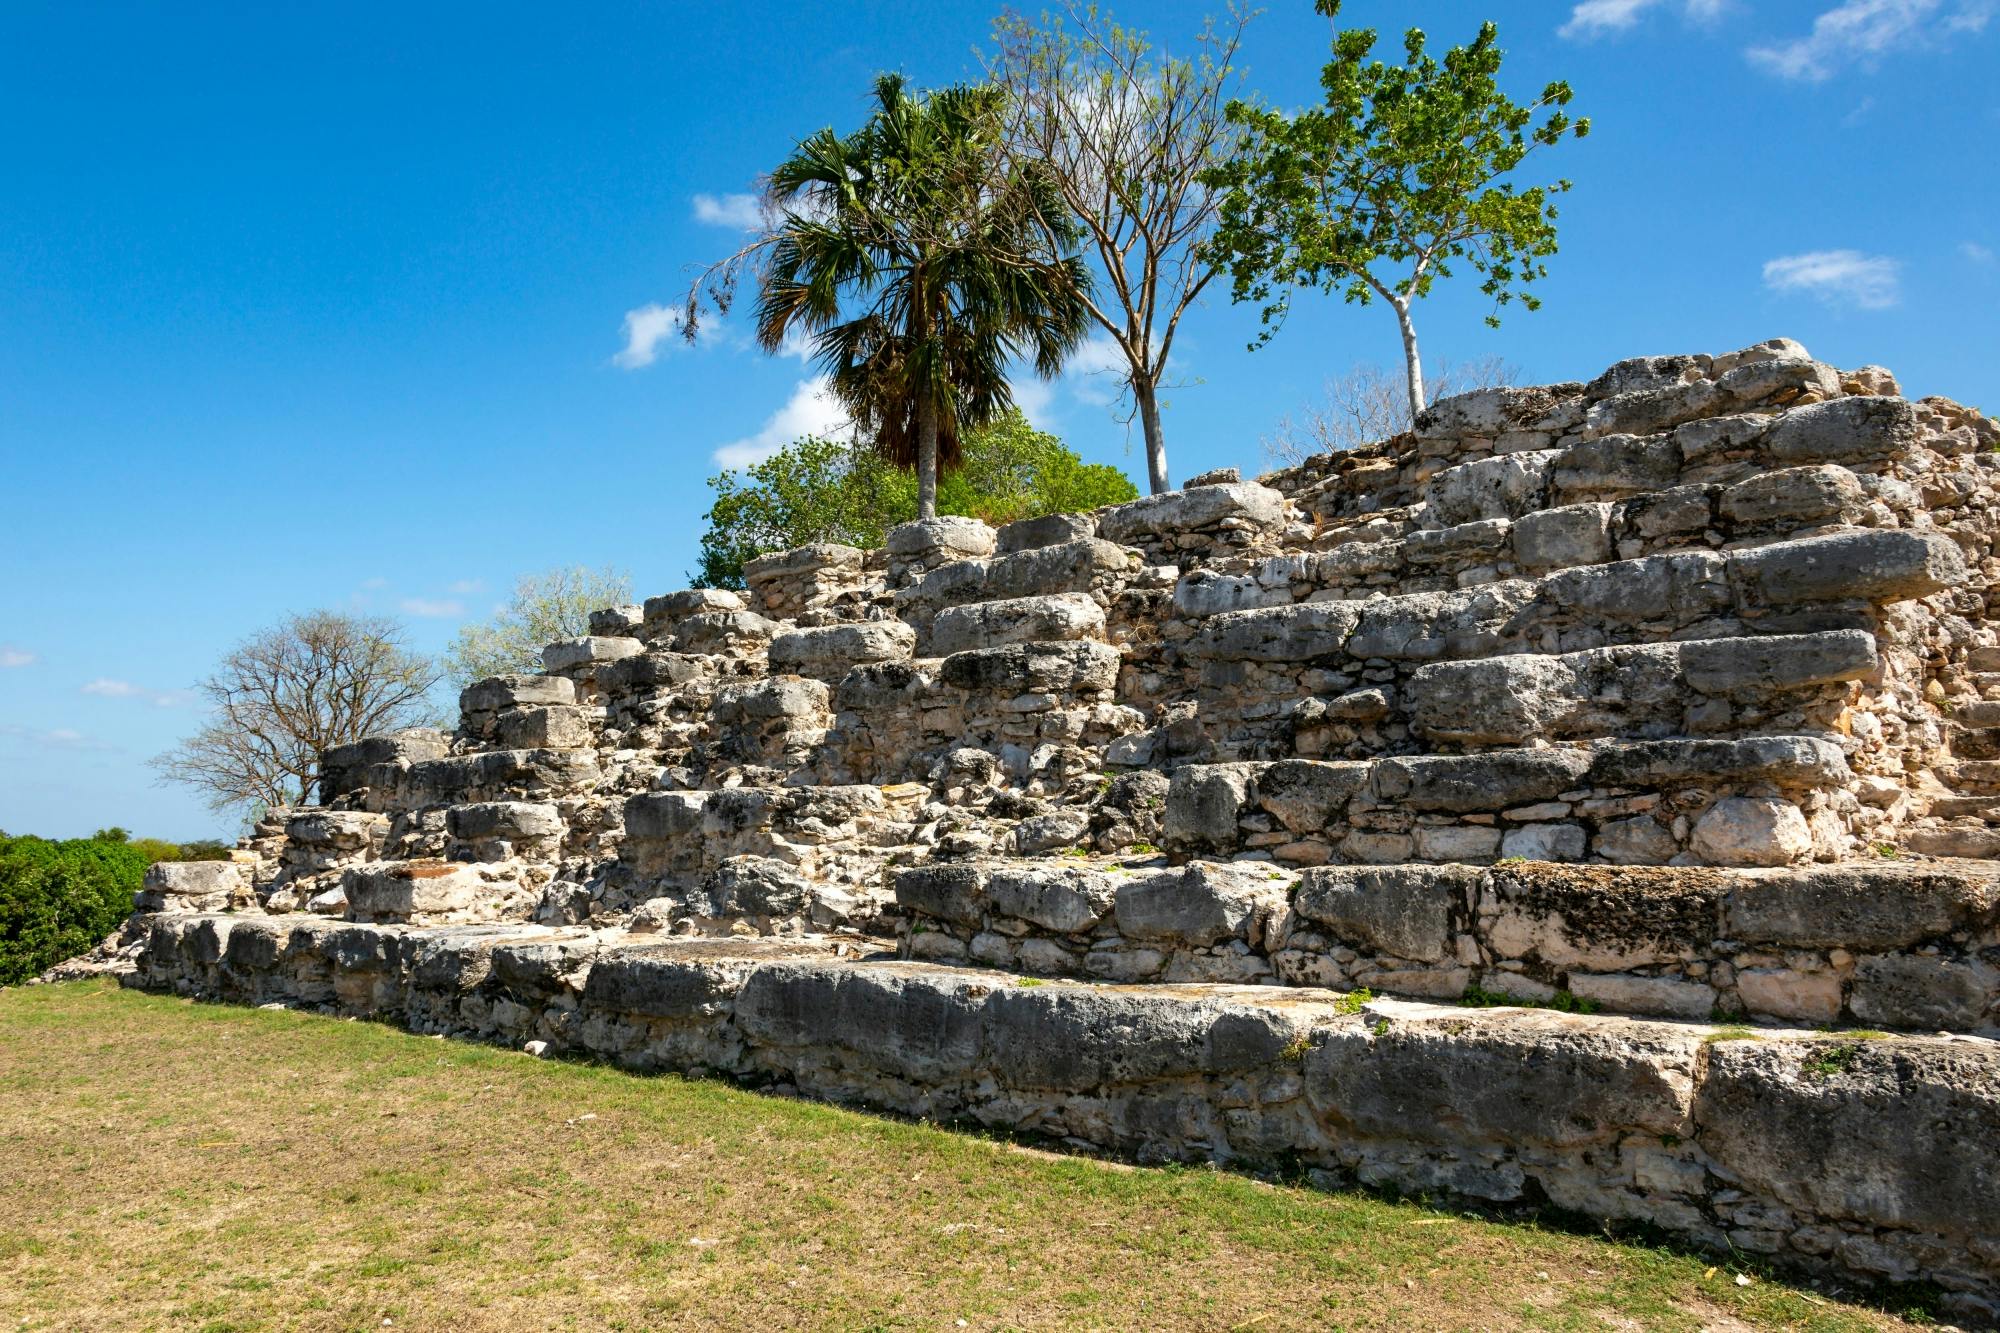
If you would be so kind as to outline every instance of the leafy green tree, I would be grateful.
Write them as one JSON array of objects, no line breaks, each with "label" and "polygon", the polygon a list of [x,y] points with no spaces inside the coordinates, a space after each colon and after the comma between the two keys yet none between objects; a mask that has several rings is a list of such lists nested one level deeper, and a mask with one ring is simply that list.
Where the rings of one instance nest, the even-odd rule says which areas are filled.
[{"label": "leafy green tree", "polygon": [[[742,473],[727,470],[709,480],[716,494],[702,543],[697,586],[741,588],[743,564],[759,555],[822,541],[870,548],[881,545],[889,528],[912,519],[917,514],[916,480],[869,447],[808,436]],[[1017,409],[988,425],[965,434],[962,466],[945,477],[938,494],[938,512],[978,517],[995,524],[1051,513],[1081,511],[1136,498],[1137,490],[1121,470],[1108,465],[1086,463],[1054,436],[1034,429]]]},{"label": "leafy green tree", "polygon": [[541,649],[548,643],[587,634],[590,612],[631,601],[631,579],[621,571],[572,566],[525,575],[518,579],[509,603],[489,619],[462,626],[446,656],[447,677],[457,689],[498,674],[541,671]]},{"label": "leafy green tree", "polygon": [[939,477],[957,463],[965,432],[1001,417],[1012,404],[1007,370],[1024,359],[1043,377],[1054,377],[1085,333],[1090,275],[1079,254],[1077,228],[1045,168],[1009,162],[1004,143],[1005,92],[993,87],[951,87],[913,98],[902,76],[882,75],[875,84],[873,113],[862,129],[844,137],[827,128],[805,139],[768,180],[774,228],[711,271],[690,296],[684,328],[696,329],[702,289],[725,312],[743,268],[757,263],[756,337],[772,353],[804,335],[852,423],[889,461],[916,473],[918,517],[935,516]]},{"label": "leafy green tree", "polygon": [[[1588,134],[1589,122],[1566,114],[1573,92],[1566,82],[1550,82],[1532,104],[1517,105],[1497,85],[1502,56],[1494,23],[1487,22],[1470,45],[1451,48],[1440,61],[1427,53],[1425,33],[1413,27],[1405,36],[1401,66],[1370,59],[1377,33],[1367,29],[1340,31],[1321,77],[1325,105],[1295,116],[1232,101],[1227,114],[1250,135],[1246,152],[1205,177],[1223,196],[1214,249],[1229,265],[1234,300],[1263,303],[1260,345],[1276,333],[1295,287],[1321,288],[1363,305],[1378,297],[1394,309],[1402,339],[1411,414],[1427,406],[1412,305],[1461,262],[1482,277],[1481,289],[1495,304],[1486,322],[1497,327],[1499,308],[1516,300],[1532,311],[1540,302],[1527,288],[1546,274],[1545,259],[1557,251],[1554,196],[1570,189],[1568,180],[1524,187],[1501,179],[1521,166],[1534,150]],[[1335,15],[1339,0],[1319,0],[1320,13]]]},{"label": "leafy green tree", "polygon": [[0,838],[0,985],[17,984],[93,947],[131,913],[133,894],[139,889],[147,862],[144,853],[126,842],[92,838],[55,842],[33,837]]}]

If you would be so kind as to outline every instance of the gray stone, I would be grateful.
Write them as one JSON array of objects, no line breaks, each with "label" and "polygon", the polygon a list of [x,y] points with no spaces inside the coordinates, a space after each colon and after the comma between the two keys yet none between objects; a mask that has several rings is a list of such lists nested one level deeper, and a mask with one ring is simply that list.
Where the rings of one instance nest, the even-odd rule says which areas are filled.
[{"label": "gray stone", "polygon": [[1650,815],[1640,815],[1602,823],[1591,842],[1591,854],[1617,865],[1664,865],[1679,853],[1679,847],[1669,831]]},{"label": "gray stone", "polygon": [[644,645],[637,639],[626,637],[587,636],[552,643],[544,647],[541,654],[545,671],[557,674],[577,671],[638,654],[644,651]]},{"label": "gray stone", "polygon": [[1702,376],[1710,369],[1710,357],[1698,354],[1679,354],[1636,357],[1618,361],[1583,387],[1584,395],[1593,400],[1603,400],[1630,393],[1672,387]]},{"label": "gray stone", "polygon": [[930,652],[944,658],[962,651],[1013,644],[1100,639],[1104,634],[1105,616],[1095,599],[1083,593],[1066,593],[974,603],[942,610],[931,627]]},{"label": "gray stone", "polygon": [[1758,946],[1797,949],[1843,948],[1860,951],[1904,949],[1960,931],[1987,932],[2000,925],[2000,882],[1989,875],[1945,867],[1862,864],[1750,873],[1742,877],[1723,899],[1722,930],[1727,937]]},{"label": "gray stone", "polygon": [[1878,669],[1876,643],[1873,635],[1861,630],[1839,630],[1820,633],[1686,642],[1680,646],[1681,666],[1687,685],[1705,693],[1730,697],[1756,697],[1809,686],[1864,678]]},{"label": "gray stone", "polygon": [[1198,948],[1229,938],[1245,938],[1254,916],[1283,902],[1283,877],[1261,867],[1196,861],[1185,866],[1125,879],[1118,884],[1112,911],[1120,934],[1131,939],[1164,941]]},{"label": "gray stone", "polygon": [[867,554],[858,548],[834,543],[813,543],[788,550],[756,557],[743,563],[743,578],[752,589],[761,589],[768,585],[789,580],[804,579],[828,570],[859,571]]},{"label": "gray stone", "polygon": [[1346,645],[1360,619],[1360,612],[1353,604],[1342,602],[1311,602],[1261,609],[1236,611],[1210,616],[1187,649],[1196,658],[1226,661],[1311,662],[1345,657]]},{"label": "gray stone", "polygon": [[506,749],[535,749],[539,748],[574,749],[594,744],[595,731],[591,711],[573,706],[511,708],[494,716],[491,726],[491,739],[496,746]]},{"label": "gray stone", "polygon": [[1960,585],[1967,576],[1966,561],[1957,543],[1941,533],[1880,530],[1810,538],[1740,551],[1730,557],[1730,571],[1744,598],[1756,605],[1771,607],[1804,606],[1847,599],[1886,603],[1924,596]]},{"label": "gray stone", "polygon": [[1585,854],[1586,833],[1579,825],[1568,823],[1535,823],[1505,830],[1500,849],[1503,858],[1519,857],[1534,862],[1573,862],[1582,860]]},{"label": "gray stone", "polygon": [[1548,473],[1552,495],[1566,503],[1589,500],[1609,500],[1676,486],[1683,460],[1671,434],[1646,436],[1615,434],[1573,445],[1555,458]]},{"label": "gray stone", "polygon": [[1451,954],[1451,922],[1455,913],[1470,913],[1486,873],[1472,867],[1402,865],[1375,867],[1320,867],[1303,871],[1293,900],[1296,911],[1338,941],[1364,953],[1430,962],[1442,961]]},{"label": "gray stone", "polygon": [[[576,703],[576,685],[566,677],[545,675],[509,674],[484,679],[465,688],[460,695],[460,710],[466,714],[490,713],[521,706],[555,706],[570,705]],[[436,757],[445,752],[443,737],[438,737],[436,753],[420,756],[425,758]],[[379,758],[369,762],[382,762]]]},{"label": "gray stone", "polygon": [[1169,845],[1193,851],[1209,851],[1230,854],[1236,850],[1240,837],[1238,820],[1248,801],[1249,788],[1258,765],[1243,763],[1186,765],[1173,773],[1164,818],[1164,835]]},{"label": "gray stone", "polygon": [[903,560],[925,560],[939,556],[951,560],[983,557],[994,552],[996,535],[993,529],[978,519],[948,515],[926,520],[913,521],[891,529],[886,536],[885,544],[890,555]]},{"label": "gray stone", "polygon": [[1856,969],[1849,1006],[1857,1019],[1886,1026],[1964,1032],[2000,1028],[2000,968],[1974,958],[1964,961],[1925,956],[1891,955],[1861,960]]},{"label": "gray stone", "polygon": [[748,611],[708,611],[687,616],[676,622],[672,640],[673,648],[680,653],[734,655],[758,650],[766,646],[779,629],[778,623]]},{"label": "gray stone", "polygon": [[1113,689],[1122,657],[1114,646],[1095,642],[1009,644],[1001,647],[965,650],[944,659],[939,674],[942,683],[960,689],[1013,696],[1028,693],[1099,693]]},{"label": "gray stone", "polygon": [[1496,750],[1482,754],[1385,759],[1375,764],[1372,777],[1373,793],[1384,802],[1397,803],[1411,810],[1456,813],[1496,811],[1550,799],[1576,786],[1592,764],[1588,752],[1570,749]]},{"label": "gray stone", "polygon": [[1688,849],[1706,863],[1729,866],[1782,866],[1801,860],[1812,850],[1810,830],[1798,807],[1790,802],[1767,798],[1728,797],[1716,802],[1695,824]]},{"label": "gray stone", "polygon": [[590,612],[588,619],[588,630],[591,636],[619,637],[637,637],[643,633],[644,620],[643,605],[631,604],[597,609]]},{"label": "gray stone", "polygon": [[1367,786],[1371,768],[1367,762],[1325,762],[1293,759],[1273,762],[1257,772],[1254,783],[1254,802],[1292,832],[1300,834],[1320,833],[1341,819],[1351,798]]},{"label": "gray stone", "polygon": [[1829,787],[1844,784],[1851,776],[1841,747],[1823,738],[1802,736],[1760,736],[1731,740],[1677,739],[1602,745],[1593,753],[1587,785],[1645,787],[1693,783],[1768,781],[1784,787]]},{"label": "gray stone", "polygon": [[1096,517],[1088,514],[1052,514],[1043,516],[1018,520],[1000,527],[996,535],[996,553],[1003,555],[1097,537]]},{"label": "gray stone", "polygon": [[1500,455],[1443,469],[1426,483],[1425,503],[1430,519],[1443,528],[1478,520],[1518,518],[1543,507],[1548,470],[1558,451],[1546,450]]},{"label": "gray stone", "polygon": [[548,803],[508,802],[485,802],[451,807],[446,812],[448,830],[453,838],[464,840],[509,839],[561,839],[566,828],[559,807]]},{"label": "gray stone", "polygon": [[1175,585],[1173,599],[1174,612],[1183,618],[1199,619],[1237,610],[1289,605],[1293,600],[1289,588],[1268,588],[1251,574],[1224,574],[1203,568],[1182,576]]},{"label": "gray stone", "polygon": [[1729,557],[1710,551],[1687,551],[1562,570],[1551,575],[1541,583],[1542,599],[1575,615],[1618,623],[1669,618],[1679,622],[1732,610]]},{"label": "gray stone", "polygon": [[1258,483],[1240,483],[1209,485],[1148,496],[1099,511],[1098,530],[1110,541],[1132,545],[1149,537],[1170,536],[1211,527],[1229,520],[1254,528],[1270,528],[1284,521],[1285,496]]},{"label": "gray stone", "polygon": [[1109,876],[1082,866],[1002,864],[995,864],[986,875],[985,896],[994,912],[1063,934],[1076,934],[1088,931],[1111,909],[1116,892]]},{"label": "gray stone", "polygon": [[916,630],[898,620],[838,624],[786,631],[772,637],[767,654],[772,672],[786,672],[824,681],[838,681],[856,664],[905,659],[912,655],[916,642]]},{"label": "gray stone", "polygon": [[1529,570],[1544,570],[1596,564],[1610,560],[1613,550],[1609,531],[1610,503],[1585,503],[1540,510],[1517,519],[1511,531],[1516,561]]},{"label": "gray stone", "polygon": [[1855,474],[1843,466],[1825,464],[1761,473],[1724,490],[1719,501],[1721,515],[1732,524],[1751,526],[1784,523],[1804,525],[1839,521],[1865,507],[1866,496]]},{"label": "gray stone", "polygon": [[1907,453],[1921,440],[1922,428],[1915,406],[1897,397],[1849,396],[1794,409],[1782,415],[1763,437],[1762,447],[1770,457],[1782,463],[1872,461]]}]

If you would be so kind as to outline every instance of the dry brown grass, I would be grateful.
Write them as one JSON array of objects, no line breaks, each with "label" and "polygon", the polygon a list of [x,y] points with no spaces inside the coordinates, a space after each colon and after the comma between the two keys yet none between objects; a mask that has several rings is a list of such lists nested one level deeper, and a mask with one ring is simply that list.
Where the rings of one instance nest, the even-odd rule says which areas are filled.
[{"label": "dry brown grass", "polygon": [[1761,1277],[1746,1287],[1700,1258],[1364,1197],[1271,1186],[1226,1173],[1122,1168],[702,1082],[632,1076],[315,1016],[196,1005],[87,983],[0,992],[0,1333],[17,1329],[1173,1328],[1875,1328],[1901,1326],[1889,1316]]}]

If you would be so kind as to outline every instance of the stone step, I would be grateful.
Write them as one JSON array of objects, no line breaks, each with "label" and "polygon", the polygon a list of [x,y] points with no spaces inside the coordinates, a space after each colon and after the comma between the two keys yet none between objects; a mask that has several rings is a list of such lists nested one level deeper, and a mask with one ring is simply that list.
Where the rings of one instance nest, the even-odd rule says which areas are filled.
[{"label": "stone step", "polygon": [[1852,778],[1839,746],[1818,736],[1767,736],[1728,740],[1686,738],[1486,751],[1467,755],[1420,755],[1357,761],[1280,760],[1186,765],[1175,772],[1167,799],[1163,837],[1170,851],[1196,855],[1262,853],[1288,863],[1480,862],[1515,856],[1547,861],[1581,861],[1590,856],[1623,864],[1661,864],[1683,856],[1701,864],[1780,864],[1807,859],[1815,850],[1814,837],[1797,803],[1811,792],[1842,787]]},{"label": "stone step", "polygon": [[1984,820],[1956,819],[1941,825],[1909,829],[1901,835],[1902,845],[1913,851],[1932,856],[1957,858],[2000,859],[2000,830]]},{"label": "stone step", "polygon": [[1928,803],[1928,813],[1943,818],[1973,817],[1978,818],[2000,818],[2000,796],[1945,796],[1932,798]]},{"label": "stone step", "polygon": [[897,904],[910,918],[901,941],[906,957],[1118,982],[1221,982],[1361,988],[1450,1001],[1467,994],[1507,994],[1532,1003],[1556,999],[1613,1012],[1685,1018],[1730,1014],[1754,1019],[2000,1034],[2000,968],[1980,954],[2000,939],[2000,870],[1983,864],[1854,863],[1791,869],[1705,871],[1540,863],[1321,867],[1291,873],[1254,861],[1129,864],[995,859],[926,865],[892,872]]},{"label": "stone step", "polygon": [[[806,1095],[1055,1138],[1141,1158],[1305,1167],[1329,1184],[1351,1181],[1498,1204],[1540,1200],[1608,1222],[1648,1221],[1702,1246],[1735,1248],[1876,1278],[1923,1275],[1974,1302],[2000,1300],[2000,1263],[1988,1242],[2000,1229],[2000,1047],[1976,1040],[1745,1029],[1511,1008],[1477,1010],[1317,990],[1196,984],[1114,988],[1057,981],[1026,988],[1004,971],[812,956],[802,949],[726,942],[638,943],[549,932],[302,927],[213,916],[156,917],[136,975],[146,987],[241,1001],[320,1004],[517,1046],[529,1040],[637,1069],[712,1072],[786,1082]],[[1798,1171],[1799,1144],[1815,1149],[1812,1171]]]},{"label": "stone step", "polygon": [[2000,795],[2000,760],[1968,759],[1940,765],[1937,771],[1948,785],[1962,794],[1971,795]]}]

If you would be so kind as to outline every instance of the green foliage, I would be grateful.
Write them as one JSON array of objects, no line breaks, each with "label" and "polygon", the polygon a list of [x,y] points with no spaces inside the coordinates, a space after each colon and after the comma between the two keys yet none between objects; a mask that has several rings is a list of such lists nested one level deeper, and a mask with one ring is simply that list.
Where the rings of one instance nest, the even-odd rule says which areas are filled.
[{"label": "green foliage", "polygon": [[1427,52],[1425,33],[1412,27],[1405,35],[1402,65],[1370,59],[1378,35],[1371,28],[1340,31],[1321,77],[1325,105],[1291,115],[1237,101],[1229,106],[1229,118],[1250,136],[1246,152],[1206,173],[1208,184],[1222,192],[1221,222],[1211,251],[1229,267],[1233,299],[1262,305],[1259,346],[1277,332],[1294,288],[1320,288],[1362,305],[1379,296],[1394,306],[1403,325],[1413,401],[1423,397],[1408,306],[1463,263],[1481,276],[1481,289],[1494,303],[1486,322],[1497,326],[1499,308],[1516,300],[1532,311],[1539,301],[1527,288],[1546,274],[1545,259],[1557,250],[1553,197],[1568,190],[1568,180],[1524,187],[1502,181],[1536,149],[1588,134],[1590,124],[1563,111],[1573,97],[1568,83],[1552,82],[1526,107],[1513,102],[1497,85],[1502,56],[1494,24],[1487,22],[1470,45],[1450,48],[1441,61]]},{"label": "green foliage", "polygon": [[1459,1002],[1461,1007],[1479,1008],[1486,1007],[1516,1007],[1539,1008],[1578,1014],[1595,1014],[1601,1007],[1598,1001],[1579,997],[1567,990],[1558,990],[1546,1000],[1519,996],[1508,992],[1488,990],[1474,983],[1468,985]]},{"label": "green foliage", "polygon": [[631,579],[620,571],[576,566],[556,568],[519,577],[509,603],[489,619],[462,626],[446,656],[447,677],[459,690],[477,680],[508,673],[541,671],[540,650],[550,642],[587,635],[590,612],[631,601]]},{"label": "green foliage", "polygon": [[[809,436],[740,473],[728,469],[709,480],[715,494],[693,582],[702,587],[741,588],[743,564],[759,555],[822,541],[866,548],[881,546],[888,529],[917,517],[916,482],[871,448]],[[939,491],[938,512],[978,517],[995,524],[1052,513],[1077,512],[1136,498],[1137,490],[1115,466],[1085,463],[1055,436],[1034,429],[1017,409],[965,437],[962,467],[947,476]]]},{"label": "green foliage", "polygon": [[[912,97],[901,75],[885,74],[875,82],[873,112],[862,128],[844,137],[826,128],[803,140],[769,177],[769,200],[782,217],[767,234],[709,275],[706,287],[717,308],[727,309],[743,264],[758,257],[756,337],[772,353],[804,335],[851,419],[893,464],[917,472],[920,515],[935,512],[937,482],[956,463],[965,432],[1001,417],[1012,405],[1008,367],[1024,359],[1043,377],[1053,377],[1084,335],[1090,275],[1076,248],[1080,231],[1045,169],[1006,159],[1003,119],[1007,95],[995,87],[957,86]],[[693,329],[698,303],[691,299],[687,327]]]},{"label": "green foliage", "polygon": [[93,947],[128,915],[148,862],[145,853],[124,839],[77,839],[58,842],[27,836],[0,839],[0,985],[14,985]]},{"label": "green foliage", "polygon": [[1360,1013],[1375,997],[1370,989],[1363,987],[1343,994],[1335,1005],[1337,1012],[1350,1015]]},{"label": "green foliage", "polygon": [[1816,1049],[1813,1057],[1802,1065],[1803,1072],[1809,1077],[1824,1079],[1847,1072],[1853,1067],[1862,1050],[1859,1041],[1848,1041]]}]

